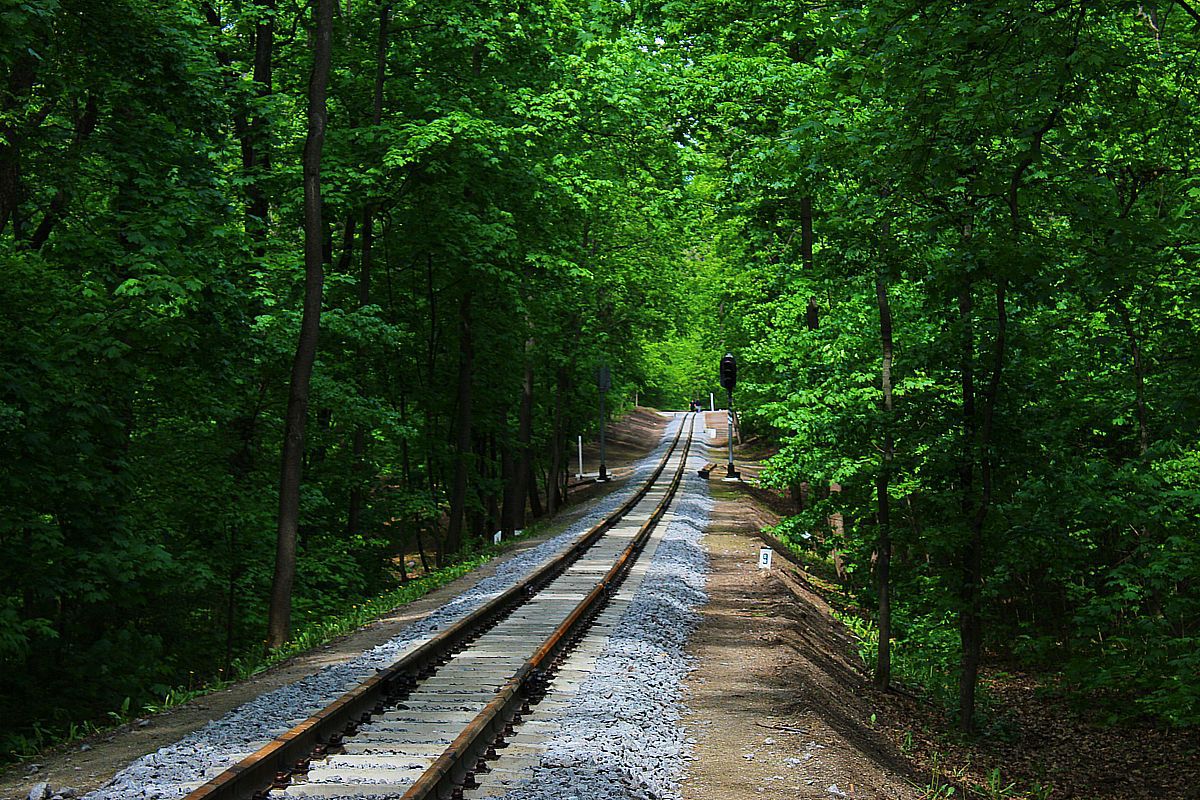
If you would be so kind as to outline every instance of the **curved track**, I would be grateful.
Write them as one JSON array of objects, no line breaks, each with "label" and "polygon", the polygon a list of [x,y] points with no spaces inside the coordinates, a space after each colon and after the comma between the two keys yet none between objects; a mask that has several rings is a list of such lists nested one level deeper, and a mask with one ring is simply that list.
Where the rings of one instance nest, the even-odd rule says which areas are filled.
[{"label": "curved track", "polygon": [[252,798],[453,798],[476,786],[476,775],[490,771],[489,763],[501,756],[525,713],[542,698],[574,642],[588,630],[626,574],[670,504],[685,472],[695,414],[684,417],[672,444],[649,480],[623,505],[529,577],[352,690],[320,712],[189,794],[185,800],[248,800]]}]

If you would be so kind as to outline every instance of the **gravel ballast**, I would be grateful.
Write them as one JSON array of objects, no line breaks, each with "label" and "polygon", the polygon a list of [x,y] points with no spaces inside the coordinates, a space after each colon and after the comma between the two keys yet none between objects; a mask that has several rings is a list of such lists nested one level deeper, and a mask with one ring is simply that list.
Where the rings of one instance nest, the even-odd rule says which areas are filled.
[{"label": "gravel ballast", "polygon": [[480,606],[520,580],[622,504],[632,491],[649,477],[667,449],[685,415],[677,415],[669,423],[656,449],[636,464],[625,490],[599,499],[591,511],[569,526],[564,532],[498,566],[495,573],[385,643],[348,662],[326,668],[306,678],[258,697],[171,745],[134,761],[99,789],[86,795],[85,800],[113,800],[179,798],[333,701],[364,678],[394,663],[406,650]]},{"label": "gravel ballast", "polygon": [[540,765],[532,769],[528,782],[501,795],[506,800],[671,800],[679,797],[679,786],[690,747],[681,722],[683,681],[692,666],[684,645],[700,619],[697,609],[707,600],[704,590],[708,561],[700,542],[713,506],[706,482],[695,473],[705,462],[698,436],[690,455],[688,470],[672,509],[673,518],[655,552],[649,569],[596,663],[595,671],[586,679],[568,706],[559,715],[541,719],[557,724],[557,732],[546,742]]}]

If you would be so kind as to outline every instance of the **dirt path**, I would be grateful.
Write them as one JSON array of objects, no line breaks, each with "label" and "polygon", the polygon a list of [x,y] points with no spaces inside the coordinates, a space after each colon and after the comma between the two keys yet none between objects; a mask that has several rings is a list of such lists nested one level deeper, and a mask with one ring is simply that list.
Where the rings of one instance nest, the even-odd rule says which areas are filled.
[{"label": "dirt path", "polygon": [[589,510],[596,499],[625,486],[630,464],[649,453],[659,442],[669,420],[652,409],[638,408],[608,428],[614,446],[608,449],[608,462],[615,469],[612,483],[584,485],[571,494],[575,502],[551,520],[540,523],[536,533],[490,563],[373,622],[318,649],[292,658],[249,680],[114,730],[106,731],[46,753],[31,764],[14,765],[0,775],[0,799],[25,800],[33,785],[47,780],[53,788],[70,787],[86,792],[97,788],[132,761],[177,740],[257,696],[296,681],[330,665],[342,663],[396,636],[403,628],[419,620],[490,575],[505,561],[557,534]]},{"label": "dirt path", "polygon": [[[871,690],[858,666],[851,641],[819,596],[810,593],[794,594],[777,576],[758,570],[759,527],[774,521],[769,512],[735,486],[716,480],[710,484],[717,503],[704,542],[712,564],[707,588],[710,600],[689,648],[699,667],[688,680],[686,702],[692,712],[685,722],[695,742],[694,758],[682,791],[685,800],[832,798],[908,799],[920,797],[910,781],[905,760],[872,723]],[[723,431],[711,444],[723,445]]]}]

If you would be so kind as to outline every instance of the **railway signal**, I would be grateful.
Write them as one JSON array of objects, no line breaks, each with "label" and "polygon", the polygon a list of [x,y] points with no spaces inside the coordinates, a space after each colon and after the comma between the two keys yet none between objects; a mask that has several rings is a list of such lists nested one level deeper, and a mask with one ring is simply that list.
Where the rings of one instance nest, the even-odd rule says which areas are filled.
[{"label": "railway signal", "polygon": [[720,363],[720,383],[728,392],[732,393],[736,385],[737,377],[737,365],[736,360],[731,353],[727,353],[722,359]]},{"label": "railway signal", "polygon": [[597,369],[596,376],[597,387],[600,394],[600,462],[598,478],[598,482],[604,482],[608,480],[606,464],[605,421],[605,396],[611,388],[611,374],[607,364],[603,364]]},{"label": "railway signal", "polygon": [[737,480],[740,476],[734,465],[733,444],[733,419],[732,396],[737,380],[737,363],[732,353],[728,353],[720,360],[719,373],[720,384],[727,390],[728,402],[727,406],[728,424],[728,451],[727,478]]}]

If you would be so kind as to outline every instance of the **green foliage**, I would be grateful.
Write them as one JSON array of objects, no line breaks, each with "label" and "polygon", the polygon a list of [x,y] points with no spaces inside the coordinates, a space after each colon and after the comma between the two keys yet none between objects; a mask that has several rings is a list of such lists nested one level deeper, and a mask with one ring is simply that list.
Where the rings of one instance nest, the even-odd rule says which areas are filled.
[{"label": "green foliage", "polygon": [[[918,691],[947,710],[952,710],[957,700],[957,672],[959,657],[959,642],[956,624],[952,617],[937,619],[926,617],[912,620],[899,613],[892,619],[896,630],[892,658],[894,681]],[[854,614],[838,612],[834,615],[855,635],[860,655],[867,669],[873,669],[879,638],[878,626],[871,620]]]},{"label": "green foliage", "polygon": [[[290,658],[325,644],[389,613],[476,569],[511,547],[520,538],[484,547],[479,552],[445,567],[412,580],[385,593],[304,623],[285,647],[266,653],[256,648],[233,660],[230,675],[199,687],[163,688],[156,698],[141,705],[135,715],[154,714],[181,705],[211,692],[221,690],[234,681],[244,680]],[[0,740],[0,748],[12,758],[23,760],[34,756],[46,747],[80,739],[104,729],[91,722],[71,723],[61,732],[35,726],[30,734],[6,732]],[[126,696],[117,709],[106,713],[108,725],[126,724],[135,716],[131,698]]]},{"label": "green foliage", "polygon": [[[271,84],[254,77],[259,4],[61,0],[5,4],[0,10],[0,59],[6,78],[0,102],[0,306],[0,715],[17,753],[127,709],[143,708],[259,667],[274,557],[279,444],[301,308],[301,173],[311,18],[305,3],[275,9]],[[615,377],[612,408],[655,380],[656,344],[680,327],[687,157],[669,125],[672,86],[643,80],[647,73],[671,74],[674,57],[622,12],[534,2],[517,13],[498,4],[390,4],[390,32],[378,54],[380,3],[338,4],[322,182],[328,240],[321,338],[310,398],[294,603],[301,647],[365,615],[441,581],[454,475],[465,467],[467,547],[526,524],[525,497],[505,496],[520,468],[543,508],[556,499],[567,439],[596,430],[593,368],[607,360]],[[474,353],[469,453],[458,449],[460,360],[469,334]],[[375,76],[381,57],[383,72],[377,117]]]},{"label": "green foliage", "polygon": [[[736,401],[744,426],[781,442],[764,479],[810,499],[787,529],[820,560],[839,554],[850,588],[870,604],[884,432],[895,437],[889,479],[897,648],[914,676],[950,673],[951,621],[979,605],[990,651],[1059,665],[1082,694],[1183,725],[1196,724],[1200,500],[1197,229],[1195,31],[1178,5],[846,2],[828,7],[774,0],[745,9],[677,1],[643,7],[561,4],[338,4],[322,184],[327,241],[324,310],[306,440],[295,611],[312,626],[394,588],[421,560],[445,564],[451,514],[471,547],[557,500],[568,440],[596,429],[594,368],[607,362],[615,376],[610,408],[623,408],[636,391],[646,402],[672,406],[715,389],[715,360],[731,349],[743,365]],[[277,8],[270,85],[254,77],[258,4],[33,0],[0,7],[0,268],[0,713],[21,749],[119,709],[161,702],[167,687],[228,679],[261,645],[274,552],[278,451],[301,305],[301,168],[311,20],[305,3]],[[887,287],[895,322],[894,413],[881,410],[878,284]],[[976,413],[964,420],[963,379],[969,368]],[[981,574],[964,580],[973,541],[979,541]],[[392,23],[377,53],[382,8]],[[536,503],[511,491],[530,482]],[[457,474],[469,487],[453,505]],[[803,228],[812,208],[812,254]]]},{"label": "green foliage", "polygon": [[984,783],[978,783],[970,780],[971,766],[969,762],[953,769],[946,766],[941,755],[935,752],[929,767],[929,782],[919,788],[923,800],[950,800],[954,798],[977,798],[981,800],[1047,800],[1054,795],[1054,786],[1037,783],[1027,788],[1020,788],[1014,783],[1005,780],[999,768],[994,768],[988,772]]},{"label": "green foliage", "polygon": [[[696,191],[716,209],[693,256],[713,270],[701,275],[718,315],[719,346],[740,358],[739,402],[745,427],[776,437],[782,447],[763,476],[768,484],[807,501],[781,529],[820,562],[837,552],[848,585],[868,608],[875,604],[880,476],[888,480],[896,670],[944,698],[956,683],[958,622],[979,609],[986,653],[1062,671],[1080,701],[1112,718],[1144,713],[1181,726],[1196,724],[1200,585],[1195,547],[1197,390],[1197,300],[1194,138],[1185,132],[1197,106],[1194,27],[1181,8],[1072,3],[1044,7],[1015,2],[808,6],[783,0],[738,13],[713,4],[667,4],[659,22],[684,58],[693,139],[703,146]],[[879,285],[886,287],[894,326],[894,412],[883,413]],[[812,258],[804,248],[805,203],[812,205]],[[883,464],[885,432],[894,438],[895,458]],[[979,573],[971,576],[973,541],[979,542]]]}]

